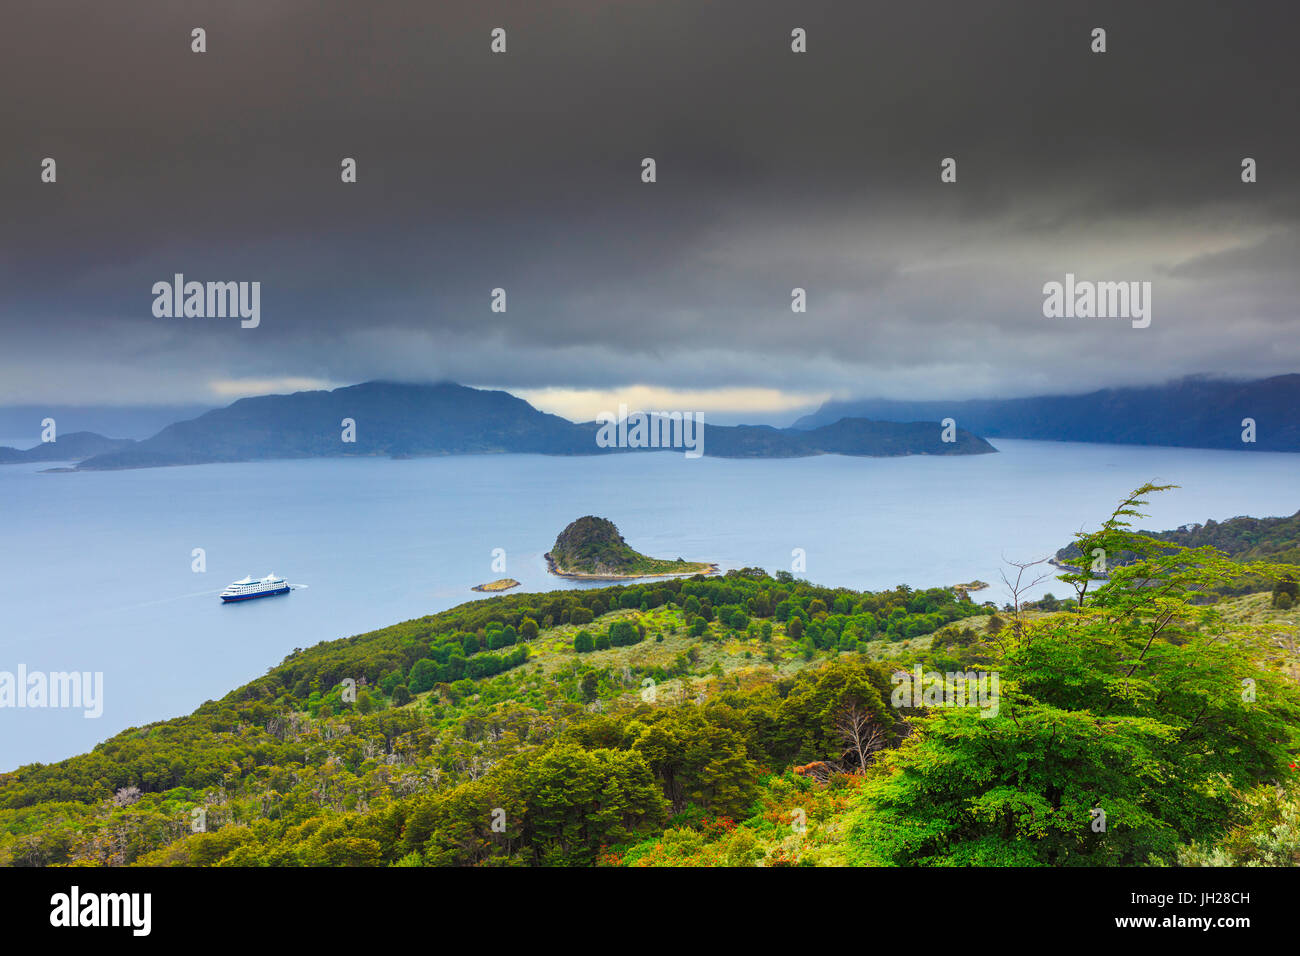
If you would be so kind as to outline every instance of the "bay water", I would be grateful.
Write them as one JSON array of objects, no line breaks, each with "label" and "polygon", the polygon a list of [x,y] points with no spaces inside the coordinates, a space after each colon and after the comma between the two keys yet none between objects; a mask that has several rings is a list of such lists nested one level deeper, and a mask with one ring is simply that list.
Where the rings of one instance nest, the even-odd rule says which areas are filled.
[{"label": "bay water", "polygon": [[[530,592],[592,585],[549,575],[542,557],[568,522],[588,513],[613,519],[632,547],[652,556],[788,571],[803,554],[802,577],[819,584],[860,589],[945,586],[980,579],[995,585],[974,599],[1007,601],[998,573],[1005,561],[1042,559],[1106,517],[1120,499],[1147,479],[1182,486],[1153,498],[1142,528],[1165,529],[1213,518],[1292,514],[1300,507],[1300,456],[1270,453],[998,440],[998,455],[884,458],[824,457],[782,460],[691,459],[669,452],[585,457],[493,455],[414,459],[315,459],[82,473],[42,473],[50,464],[0,466],[0,672],[103,672],[102,714],[88,719],[81,710],[0,708],[0,771],[80,753],[122,729],[186,713],[267,671],[295,648],[346,637],[482,598],[469,588],[508,575]],[[231,580],[272,572],[300,586],[288,595],[223,606],[217,595]],[[1052,580],[1035,591],[1065,595],[1069,589]],[[202,549],[204,572],[195,572],[195,549]]]}]

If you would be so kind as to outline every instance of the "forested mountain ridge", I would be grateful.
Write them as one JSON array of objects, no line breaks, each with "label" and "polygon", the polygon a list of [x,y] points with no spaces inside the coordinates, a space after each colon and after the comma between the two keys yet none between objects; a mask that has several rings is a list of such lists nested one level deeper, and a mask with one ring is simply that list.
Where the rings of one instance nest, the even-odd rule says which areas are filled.
[{"label": "forested mountain ridge", "polygon": [[[1254,561],[1300,565],[1300,512],[1290,516],[1257,518],[1246,516],[1239,516],[1219,522],[1209,518],[1204,524],[1189,524],[1173,530],[1159,531],[1144,530],[1137,532],[1140,536],[1181,548],[1211,547],[1239,561]],[[1278,582],[1266,576],[1251,575],[1215,586],[1214,591],[1221,594],[1245,594],[1269,588]],[[1056,551],[1053,562],[1062,568],[1074,567],[1080,565],[1081,553],[1075,542]],[[1106,556],[1108,565],[1127,564],[1136,558],[1131,551],[1121,550]],[[1289,595],[1295,588],[1283,588]]]},{"label": "forested mountain ridge", "polygon": [[[1247,516],[1239,516],[1219,522],[1209,518],[1205,523],[1188,524],[1172,530],[1160,531],[1143,530],[1136,532],[1142,536],[1186,547],[1210,546],[1232,557],[1248,560],[1282,560],[1295,564],[1300,556],[1300,510],[1291,516],[1258,518]],[[1056,556],[1059,560],[1071,562],[1079,557],[1078,547],[1074,542],[1056,551]]]},{"label": "forested mountain ridge", "polygon": [[[125,731],[80,757],[0,774],[0,863],[217,862],[242,847],[228,862],[253,862],[252,834],[284,841],[295,825],[376,803],[414,813],[417,794],[461,793],[491,770],[564,774],[564,788],[579,803],[564,812],[581,817],[587,798],[576,785],[574,760],[603,781],[627,761],[616,753],[573,754],[595,746],[588,734],[609,717],[591,708],[618,708],[666,731],[680,720],[707,736],[688,768],[660,768],[702,808],[740,814],[757,786],[757,757],[786,764],[825,757],[828,732],[790,702],[773,730],[747,742],[733,719],[705,719],[690,702],[721,677],[758,690],[768,712],[795,690],[819,687],[815,667],[841,652],[900,642],[986,611],[944,589],[860,595],[744,570],[719,578],[671,579],[649,585],[499,596],[395,626],[297,651],[265,676],[188,716]],[[608,820],[578,841],[528,837],[528,862],[591,863],[602,844],[624,832],[624,822]],[[357,846],[330,840],[259,855],[260,862],[346,862]],[[719,750],[735,752],[745,773],[731,793],[695,791],[697,775],[713,780]],[[410,833],[398,845],[386,840],[360,848],[364,862],[391,862],[423,847]],[[634,773],[647,819],[660,820],[663,805]],[[189,834],[188,813],[206,806],[210,833]],[[535,762],[536,751],[556,748],[567,754],[561,767]],[[647,677],[662,689],[655,706],[641,701]],[[468,862],[478,854],[445,856],[440,849],[429,861]],[[355,701],[344,702],[345,679],[356,680]],[[323,830],[346,842],[358,819],[339,831]],[[852,668],[855,683],[868,679],[866,664]],[[887,687],[885,671],[873,671],[878,686]]]}]

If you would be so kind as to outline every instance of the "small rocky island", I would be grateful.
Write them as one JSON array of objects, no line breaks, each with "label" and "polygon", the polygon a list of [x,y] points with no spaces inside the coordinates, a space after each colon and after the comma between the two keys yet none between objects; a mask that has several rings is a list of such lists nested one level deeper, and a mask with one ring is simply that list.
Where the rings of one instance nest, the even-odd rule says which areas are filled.
[{"label": "small rocky island", "polygon": [[477,592],[495,592],[504,591],[519,586],[520,582],[512,578],[503,578],[487,583],[474,586],[470,589]]},{"label": "small rocky island", "polygon": [[679,557],[674,560],[651,558],[636,551],[628,545],[612,521],[597,516],[584,516],[569,524],[560,534],[550,552],[545,555],[550,572],[563,577],[602,580],[614,580],[653,577],[667,577],[717,573],[717,564],[687,561]]}]

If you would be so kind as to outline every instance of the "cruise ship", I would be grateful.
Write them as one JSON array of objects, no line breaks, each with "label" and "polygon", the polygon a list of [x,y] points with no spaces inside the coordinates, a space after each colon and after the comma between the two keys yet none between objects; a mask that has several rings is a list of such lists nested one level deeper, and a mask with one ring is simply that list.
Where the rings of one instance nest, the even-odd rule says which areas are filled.
[{"label": "cruise ship", "polygon": [[232,602],[288,593],[291,589],[283,578],[277,577],[273,574],[269,574],[265,577],[254,581],[250,576],[229,585],[220,595],[223,602]]}]

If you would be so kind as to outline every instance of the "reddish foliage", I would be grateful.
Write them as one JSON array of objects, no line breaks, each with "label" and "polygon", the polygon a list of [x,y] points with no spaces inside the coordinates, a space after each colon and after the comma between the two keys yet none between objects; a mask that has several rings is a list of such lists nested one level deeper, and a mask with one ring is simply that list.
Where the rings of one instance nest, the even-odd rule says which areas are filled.
[{"label": "reddish foliage", "polygon": [[597,866],[622,866],[623,862],[623,856],[611,850],[606,846],[602,845],[598,852],[596,860]]},{"label": "reddish foliage", "polygon": [[805,776],[818,776],[828,774],[831,770],[824,761],[815,761],[806,765],[793,767],[793,771],[796,775]]}]

